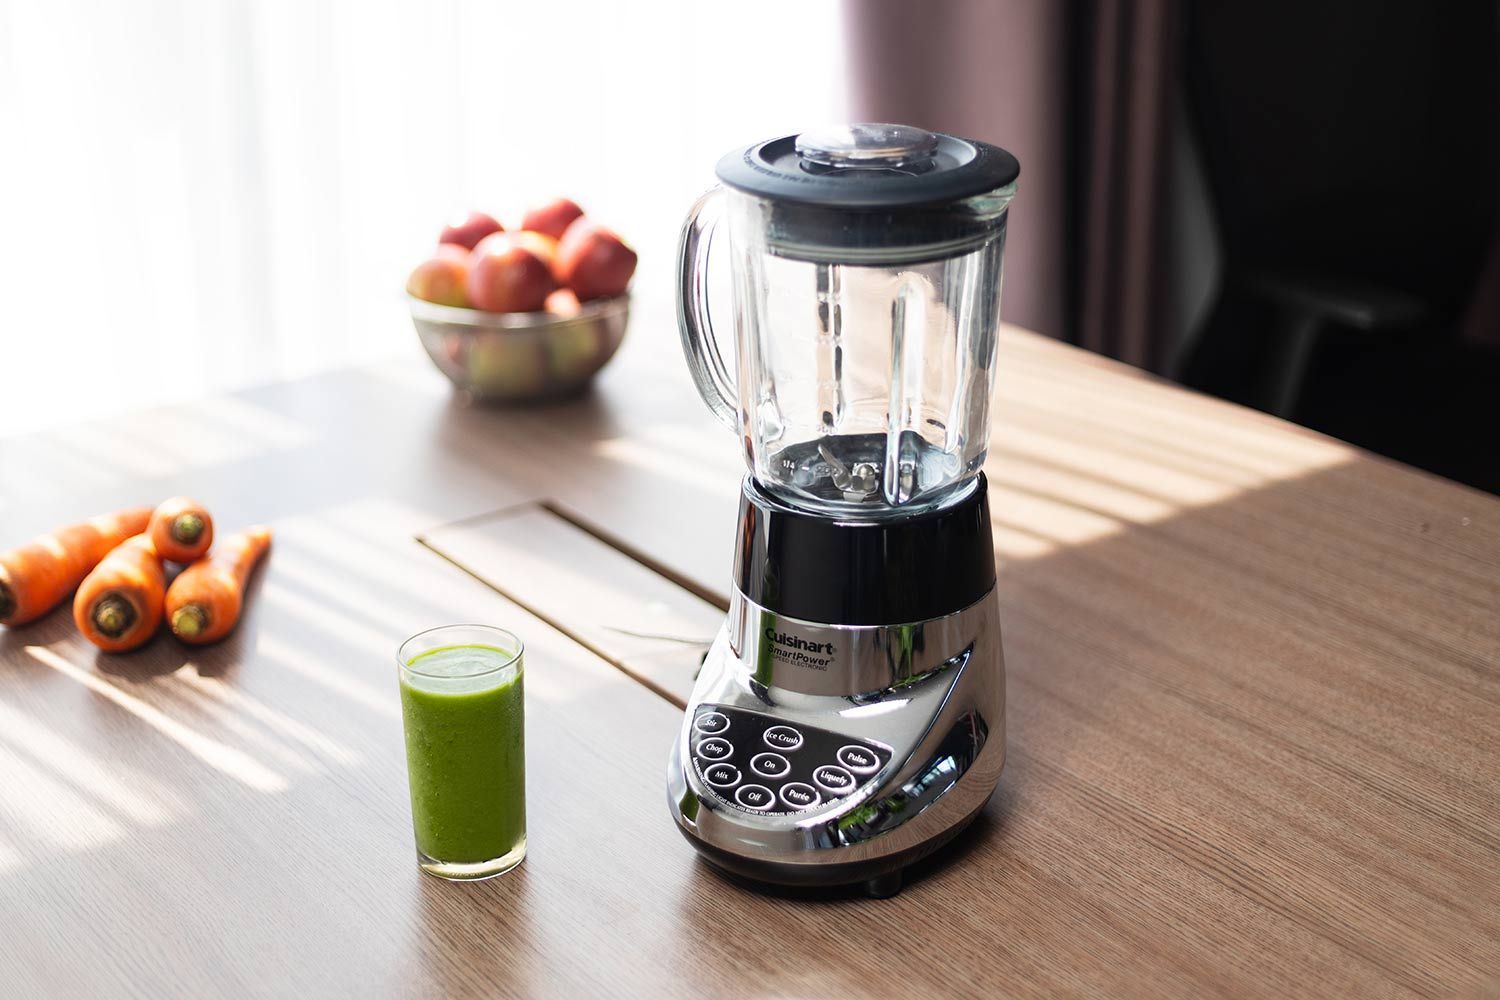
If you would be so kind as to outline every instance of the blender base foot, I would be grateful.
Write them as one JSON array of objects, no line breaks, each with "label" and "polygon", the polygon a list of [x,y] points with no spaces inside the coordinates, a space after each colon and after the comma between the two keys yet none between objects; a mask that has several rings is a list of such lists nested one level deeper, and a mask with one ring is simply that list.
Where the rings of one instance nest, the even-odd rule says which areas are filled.
[{"label": "blender base foot", "polygon": [[869,879],[862,884],[863,891],[868,898],[879,899],[889,898],[898,894],[903,886],[903,873],[902,869],[897,870]]}]

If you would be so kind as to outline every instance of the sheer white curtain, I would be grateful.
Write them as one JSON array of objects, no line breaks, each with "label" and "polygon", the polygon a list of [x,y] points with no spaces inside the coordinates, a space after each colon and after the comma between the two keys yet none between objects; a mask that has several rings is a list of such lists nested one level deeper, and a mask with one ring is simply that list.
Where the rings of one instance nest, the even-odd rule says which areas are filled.
[{"label": "sheer white curtain", "polygon": [[642,255],[637,294],[667,301],[675,227],[721,153],[737,143],[843,116],[844,91],[838,8],[831,0],[767,0],[751,5],[674,0],[624,4],[615,0],[310,2],[0,0],[0,293],[0,435],[376,358],[405,350],[411,336],[400,293],[406,272],[428,248],[446,215],[473,206],[514,217],[529,201],[566,193],[636,244]]}]

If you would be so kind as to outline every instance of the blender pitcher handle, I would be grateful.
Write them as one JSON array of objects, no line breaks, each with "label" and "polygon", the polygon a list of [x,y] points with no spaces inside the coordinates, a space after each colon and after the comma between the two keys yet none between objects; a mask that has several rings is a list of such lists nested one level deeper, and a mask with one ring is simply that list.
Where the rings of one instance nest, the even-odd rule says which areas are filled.
[{"label": "blender pitcher handle", "polygon": [[678,251],[678,323],[684,354],[697,389],[710,410],[732,431],[739,432],[737,390],[720,350],[711,319],[707,298],[707,264],[713,238],[722,216],[722,190],[716,186],[700,197],[691,210],[681,232]]}]

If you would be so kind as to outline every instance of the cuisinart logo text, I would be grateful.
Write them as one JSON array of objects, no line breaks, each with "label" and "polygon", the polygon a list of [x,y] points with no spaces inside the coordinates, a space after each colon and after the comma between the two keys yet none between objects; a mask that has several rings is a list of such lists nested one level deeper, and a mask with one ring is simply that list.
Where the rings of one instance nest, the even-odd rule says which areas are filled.
[{"label": "cuisinart logo text", "polygon": [[779,632],[769,626],[764,629],[764,639],[777,647],[773,653],[778,660],[819,670],[827,670],[835,648],[832,642],[813,642],[789,633]]}]

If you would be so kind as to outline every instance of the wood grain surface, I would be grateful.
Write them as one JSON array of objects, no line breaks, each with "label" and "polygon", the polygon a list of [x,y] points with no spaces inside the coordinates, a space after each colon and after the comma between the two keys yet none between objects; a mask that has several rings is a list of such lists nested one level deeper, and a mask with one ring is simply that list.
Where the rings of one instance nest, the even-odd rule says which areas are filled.
[{"label": "wood grain surface", "polygon": [[[0,546],[76,517],[186,491],[210,503],[224,529],[265,520],[278,532],[241,627],[224,645],[191,651],[162,636],[136,655],[97,655],[61,612],[0,636],[0,989],[17,997],[394,996],[1497,996],[1500,982],[1500,502],[1019,331],[1006,331],[990,466],[1009,674],[1009,761],[998,792],[975,827],[893,900],[815,900],[749,892],[698,861],[670,824],[662,781],[682,683],[653,660],[653,643],[606,627],[659,602],[672,626],[699,627],[726,592],[739,461],[737,445],[694,400],[666,317],[644,316],[592,395],[543,410],[474,410],[458,404],[418,358],[0,442]],[[530,857],[517,873],[480,885],[449,885],[419,874],[412,851],[393,657],[399,639],[429,624],[468,619],[510,626],[526,638]],[[495,523],[486,513],[533,503],[535,537],[500,533],[484,556],[453,535]],[[566,580],[543,559],[549,544],[597,575],[569,605]],[[415,540],[472,556],[473,571],[542,614],[538,617]],[[620,546],[644,558],[663,579],[618,554]],[[533,560],[506,569],[505,545]]]}]

